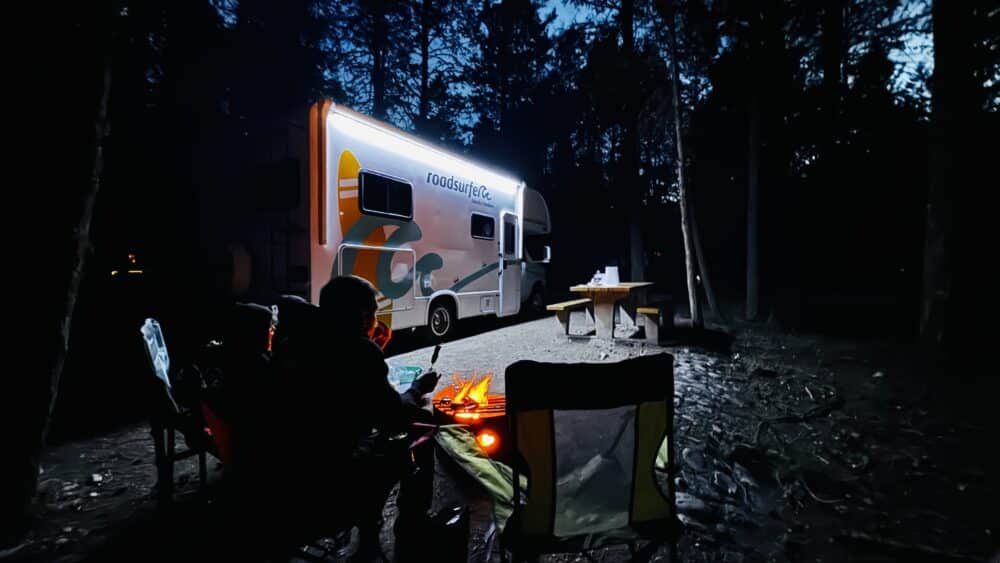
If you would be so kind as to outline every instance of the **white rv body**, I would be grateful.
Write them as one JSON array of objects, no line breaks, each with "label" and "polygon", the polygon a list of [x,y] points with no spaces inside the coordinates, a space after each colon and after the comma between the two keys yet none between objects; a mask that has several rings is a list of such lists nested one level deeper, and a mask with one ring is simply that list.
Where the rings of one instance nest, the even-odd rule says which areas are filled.
[{"label": "white rv body", "polygon": [[[525,193],[532,208],[545,201],[519,181],[422,142],[407,134],[327,101],[314,105],[310,117],[310,301],[318,304],[319,292],[331,276],[354,274],[369,280],[378,289],[379,317],[395,330],[428,325],[431,305],[446,304],[459,319],[488,314],[503,316],[516,314],[520,308],[524,275]],[[542,217],[548,222],[548,209],[533,214]],[[542,232],[534,222],[528,232]]]}]

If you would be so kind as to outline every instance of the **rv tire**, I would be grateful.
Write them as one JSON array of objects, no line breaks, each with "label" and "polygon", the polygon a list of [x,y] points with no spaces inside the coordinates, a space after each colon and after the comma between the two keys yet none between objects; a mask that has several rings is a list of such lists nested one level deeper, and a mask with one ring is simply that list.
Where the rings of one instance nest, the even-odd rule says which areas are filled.
[{"label": "rv tire", "polygon": [[449,339],[454,334],[457,317],[453,303],[448,298],[440,298],[431,303],[428,316],[428,321],[426,329],[426,333],[429,339],[433,343],[438,343]]},{"label": "rv tire", "polygon": [[532,316],[536,316],[544,313],[545,305],[545,297],[543,287],[541,283],[536,283],[533,287],[527,302],[527,312]]}]

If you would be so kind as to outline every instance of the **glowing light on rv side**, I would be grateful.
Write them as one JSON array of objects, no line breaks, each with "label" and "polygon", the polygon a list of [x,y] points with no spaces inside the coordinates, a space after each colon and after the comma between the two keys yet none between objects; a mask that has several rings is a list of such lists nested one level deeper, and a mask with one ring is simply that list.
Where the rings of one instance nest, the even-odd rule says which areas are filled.
[{"label": "glowing light on rv side", "polygon": [[491,189],[502,191],[508,195],[514,195],[521,183],[442,152],[414,142],[388,131],[338,112],[334,109],[329,115],[329,119],[335,129],[347,135],[392,152],[400,156],[417,160],[429,166],[445,169],[465,179],[484,183]]}]

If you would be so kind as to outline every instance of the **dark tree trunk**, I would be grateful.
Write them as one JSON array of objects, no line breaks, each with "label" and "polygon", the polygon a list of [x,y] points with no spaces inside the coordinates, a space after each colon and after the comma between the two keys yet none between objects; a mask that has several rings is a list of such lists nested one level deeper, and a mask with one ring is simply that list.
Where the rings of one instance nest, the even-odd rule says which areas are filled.
[{"label": "dark tree trunk", "polygon": [[[638,102],[634,94],[630,94],[625,127],[622,159],[623,187],[625,191],[628,227],[630,279],[637,281],[645,280],[645,253],[641,227],[642,217],[642,190],[638,173],[639,160]],[[630,73],[635,73],[637,67],[634,30],[634,0],[622,0],[619,13],[621,30],[623,55]]]},{"label": "dark tree trunk", "polygon": [[697,259],[698,269],[701,275],[704,288],[711,312],[721,324],[725,325],[728,321],[724,312],[720,307],[717,301],[711,281],[711,277],[706,262],[701,243],[695,210],[692,206],[688,211],[690,216],[691,230],[693,240]]},{"label": "dark tree trunk", "polygon": [[757,92],[752,92],[749,107],[748,160],[747,180],[748,184],[747,217],[746,293],[745,316],[748,321],[756,319],[758,315],[759,283],[758,261],[759,243],[759,168],[760,146],[760,106]]},{"label": "dark tree trunk", "polygon": [[819,55],[823,74],[821,86],[821,128],[818,146],[819,156],[814,175],[815,187],[807,196],[811,205],[806,212],[809,216],[811,236],[817,240],[811,253],[804,258],[808,265],[807,291],[834,291],[844,280],[834,271],[826,270],[826,264],[851,259],[842,240],[843,235],[832,235],[845,228],[842,218],[855,216],[845,201],[845,190],[842,152],[840,142],[843,137],[840,122],[843,81],[844,10],[846,0],[823,0],[824,10],[822,18]]},{"label": "dark tree trunk", "polygon": [[971,19],[971,5],[963,2],[935,1],[933,5],[934,71],[932,87],[931,160],[926,215],[923,287],[920,321],[920,349],[925,355],[926,365],[932,366],[946,359],[954,346],[958,345],[953,334],[959,311],[956,302],[961,293],[953,290],[953,285],[958,283],[960,273],[953,251],[956,246],[955,235],[959,225],[953,219],[960,199],[956,195],[968,185],[971,168],[979,164],[966,159],[971,150],[969,138],[973,138],[977,94],[973,71],[969,63],[972,59],[971,44],[966,35]]},{"label": "dark tree trunk", "polygon": [[68,271],[56,272],[65,283],[55,285],[65,292],[60,296],[50,295],[44,298],[63,301],[57,315],[43,321],[52,323],[44,328],[44,375],[38,373],[38,379],[30,382],[26,393],[29,404],[24,405],[27,416],[19,420],[18,436],[13,444],[8,444],[4,457],[10,465],[12,479],[0,484],[3,494],[0,503],[0,536],[21,526],[27,517],[38,483],[41,456],[44,450],[53,409],[58,395],[61,376],[67,355],[74,312],[87,258],[91,247],[90,230],[95,201],[100,188],[103,163],[103,144],[108,131],[108,102],[111,84],[111,59],[106,59],[95,121],[89,187],[83,195],[83,203],[73,231],[74,251],[71,255]]},{"label": "dark tree trunk", "polygon": [[429,52],[431,29],[431,11],[433,7],[433,0],[423,0],[421,5],[420,46],[420,84],[419,107],[418,128],[426,127],[429,120],[430,103],[429,80]]},{"label": "dark tree trunk", "polygon": [[668,16],[670,39],[669,47],[670,51],[672,74],[672,98],[675,128],[675,142],[677,149],[677,170],[680,199],[681,224],[684,243],[687,286],[692,325],[699,328],[703,325],[697,291],[694,262],[695,258],[690,221],[690,200],[685,181],[684,168],[685,158],[681,131],[682,126],[679,98],[680,94],[679,81],[679,69],[676,45],[676,32],[675,15],[672,6]]},{"label": "dark tree trunk", "polygon": [[[497,122],[496,129],[501,135],[506,132],[507,121],[507,117],[509,106],[508,86],[510,81],[508,75],[508,61],[513,68],[512,54],[506,52],[504,56],[500,56],[497,61],[498,95],[498,103]],[[501,7],[499,17],[502,41],[502,45],[511,45],[513,36],[513,23],[505,11]]]},{"label": "dark tree trunk", "polygon": [[845,0],[827,0],[823,18],[823,26],[821,38],[821,56],[823,72],[822,87],[823,91],[825,120],[828,129],[825,141],[827,145],[826,150],[831,152],[822,156],[830,158],[836,142],[837,123],[840,111],[840,101],[843,85],[843,61],[845,40],[844,35],[844,18]]},{"label": "dark tree trunk", "polygon": [[634,0],[622,0],[619,14],[620,20],[623,52],[629,57],[634,56],[635,45],[634,36]]},{"label": "dark tree trunk", "polygon": [[385,6],[381,1],[375,1],[373,5],[373,32],[370,40],[373,59],[371,79],[372,85],[372,108],[373,116],[377,119],[385,119],[387,110],[386,89],[386,56],[388,49],[388,35],[389,31]]}]

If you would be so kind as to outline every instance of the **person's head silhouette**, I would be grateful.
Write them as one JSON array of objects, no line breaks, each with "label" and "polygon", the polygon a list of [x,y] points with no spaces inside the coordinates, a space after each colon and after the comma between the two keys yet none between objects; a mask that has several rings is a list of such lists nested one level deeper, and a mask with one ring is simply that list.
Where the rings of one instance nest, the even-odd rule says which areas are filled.
[{"label": "person's head silhouette", "polygon": [[338,333],[362,336],[368,336],[375,322],[375,315],[377,308],[376,296],[377,292],[372,284],[363,278],[356,276],[339,276],[331,279],[322,289],[320,293],[320,309],[324,317],[333,329]]}]

